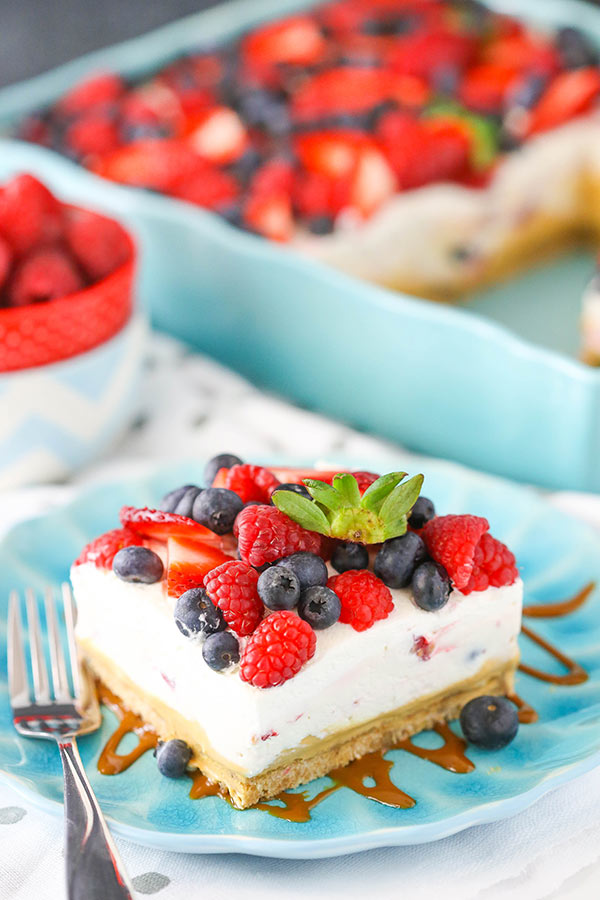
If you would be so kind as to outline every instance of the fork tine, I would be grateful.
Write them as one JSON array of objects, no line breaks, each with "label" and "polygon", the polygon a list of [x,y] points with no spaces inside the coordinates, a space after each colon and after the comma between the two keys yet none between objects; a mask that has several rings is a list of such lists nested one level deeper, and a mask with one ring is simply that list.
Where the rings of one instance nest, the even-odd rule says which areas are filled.
[{"label": "fork tine", "polygon": [[65,619],[73,685],[74,695],[75,699],[80,699],[82,690],[80,667],[74,633],[75,615],[74,601],[69,583],[62,583],[61,590],[64,608]]},{"label": "fork tine", "polygon": [[18,592],[14,590],[10,593],[9,606],[7,645],[8,655],[8,675],[10,698],[13,707],[27,706],[30,702],[29,684],[24,652],[23,648],[22,629],[19,598]]},{"label": "fork tine", "polygon": [[35,596],[31,588],[27,588],[25,592],[30,649],[33,677],[34,695],[36,703],[46,703],[50,701],[48,674],[42,646],[40,625]]},{"label": "fork tine", "polygon": [[51,587],[47,587],[45,593],[45,606],[52,675],[55,699],[60,702],[67,702],[71,700],[65,658],[59,633],[53,591]]}]

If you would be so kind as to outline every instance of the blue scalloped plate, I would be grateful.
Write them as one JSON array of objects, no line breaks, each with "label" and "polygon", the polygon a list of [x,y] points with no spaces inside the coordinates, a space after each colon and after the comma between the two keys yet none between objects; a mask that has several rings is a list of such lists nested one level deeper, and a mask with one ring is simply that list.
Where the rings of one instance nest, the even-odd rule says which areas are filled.
[{"label": "blue scalloped plate", "polygon": [[[469,827],[511,816],[528,807],[548,791],[600,763],[600,594],[597,590],[583,608],[568,617],[535,621],[534,628],[580,662],[590,675],[588,682],[575,687],[553,687],[520,674],[517,691],[540,712],[539,723],[522,726],[515,741],[503,751],[488,753],[469,748],[468,754],[477,767],[471,774],[456,775],[402,751],[391,751],[393,781],[417,800],[416,807],[406,810],[388,808],[343,788],[316,807],[308,824],[292,824],[257,810],[237,811],[216,797],[192,802],[188,797],[189,781],[173,782],[159,776],[150,752],[119,777],[100,776],[96,768],[97,756],[113,725],[109,712],[100,732],[80,740],[82,756],[102,806],[116,832],[139,843],[179,852],[237,852],[278,857],[313,858],[339,855],[380,846],[413,844],[435,840]],[[120,504],[153,504],[172,485],[198,480],[203,468],[196,463],[183,463],[132,481],[117,481],[82,491],[75,502],[61,510],[17,526],[0,543],[0,776],[45,809],[61,813],[62,779],[58,755],[51,745],[18,737],[11,726],[7,697],[4,622],[9,588],[61,582],[84,542],[114,525]],[[556,511],[531,491],[445,463],[423,461],[427,494],[435,499],[440,512],[467,511],[488,516],[494,533],[515,549],[526,584],[526,603],[548,602],[567,597],[589,581],[600,581],[600,541],[591,528]],[[521,647],[524,660],[547,670],[555,665],[524,637]],[[311,797],[330,782],[322,778],[307,787]],[[398,458],[386,461],[390,469],[399,467]],[[430,733],[418,740],[434,741]]]},{"label": "blue scalloped plate", "polygon": [[[487,294],[467,310],[426,302],[364,283],[253,235],[236,230],[214,214],[149,192],[108,184],[44,148],[0,141],[0,180],[16,170],[30,169],[63,195],[86,205],[91,203],[125,218],[140,237],[141,263],[140,294],[151,313],[154,324],[244,373],[257,383],[291,396],[296,401],[390,438],[412,449],[451,459],[507,477],[548,486],[600,492],[600,372],[576,361],[579,288],[592,273],[593,259],[572,256]],[[44,75],[0,91],[0,126],[8,129],[27,112],[51,102],[85,74],[107,67],[135,77],[198,45],[206,45],[226,39],[258,21],[277,17],[310,4],[311,0],[237,0],[187,18],[136,39],[88,55]],[[575,0],[492,0],[492,5],[549,26],[575,22],[600,44],[600,9]],[[280,339],[293,321],[294,341]],[[398,404],[396,385],[409,385]]]}]

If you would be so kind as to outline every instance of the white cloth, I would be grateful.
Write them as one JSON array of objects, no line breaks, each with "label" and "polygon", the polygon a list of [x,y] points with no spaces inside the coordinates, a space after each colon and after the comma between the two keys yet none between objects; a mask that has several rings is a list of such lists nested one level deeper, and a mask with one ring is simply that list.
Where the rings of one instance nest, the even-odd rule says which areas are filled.
[{"label": "white cloth", "polygon": [[[551,793],[528,810],[511,819],[473,829],[435,843],[416,847],[383,849],[330,860],[306,861],[275,860],[237,855],[194,856],[160,852],[117,840],[137,896],[156,895],[162,900],[237,898],[244,900],[290,900],[307,897],[409,897],[413,900],[443,897],[447,900],[589,900],[600,896],[600,773],[598,769]],[[362,459],[372,465],[394,447],[261,393],[239,377],[200,356],[189,354],[173,341],[155,337],[139,423],[105,463],[75,479],[77,484],[112,475],[117,477],[163,460],[196,456],[201,459],[226,449],[249,458],[261,455],[335,459],[336,455]],[[56,900],[63,896],[62,820],[41,812],[7,785],[0,784],[0,899],[5,900]],[[64,503],[76,488],[71,485],[31,488],[2,494],[0,509],[0,534],[15,522]],[[551,503],[600,527],[600,498],[566,493],[550,497]]]}]

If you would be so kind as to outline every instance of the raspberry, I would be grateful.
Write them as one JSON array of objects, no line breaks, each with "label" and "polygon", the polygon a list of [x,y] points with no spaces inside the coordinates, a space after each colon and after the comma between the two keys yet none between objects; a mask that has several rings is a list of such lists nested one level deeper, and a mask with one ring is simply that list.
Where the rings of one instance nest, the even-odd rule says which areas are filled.
[{"label": "raspberry", "polygon": [[83,548],[79,557],[75,560],[74,565],[80,565],[91,561],[99,568],[111,568],[114,557],[119,550],[129,546],[142,546],[142,539],[132,531],[126,528],[114,529],[98,537]]},{"label": "raspberry", "polygon": [[286,610],[273,613],[263,620],[247,643],[241,658],[240,674],[242,679],[256,687],[267,688],[279,685],[296,675],[307,661],[314,655],[316,643],[315,633],[309,624],[292,611]]},{"label": "raspberry", "polygon": [[231,467],[226,475],[225,487],[239,495],[243,502],[255,501],[266,503],[270,501],[272,491],[279,483],[278,479],[267,469],[256,465],[242,464]]},{"label": "raspberry", "polygon": [[43,184],[29,174],[23,174],[15,177],[5,184],[0,193],[0,231],[17,255],[23,254],[41,242],[47,242],[59,238],[62,228],[62,211],[59,202]]},{"label": "raspberry", "polygon": [[17,267],[8,290],[8,297],[10,305],[19,307],[34,303],[49,301],[72,294],[84,287],[83,281],[69,257],[62,250],[55,248],[42,248],[29,253]]},{"label": "raspberry", "polygon": [[213,603],[221,610],[229,627],[240,636],[250,635],[254,632],[262,618],[263,605],[257,593],[258,572],[245,562],[233,560],[224,563],[211,570],[205,577],[204,586]]},{"label": "raspberry", "polygon": [[445,568],[456,589],[460,591],[466,588],[473,573],[476,549],[482,537],[489,529],[489,523],[485,518],[469,515],[448,515],[437,517],[429,521],[422,530],[421,534],[433,559]]},{"label": "raspberry", "polygon": [[321,539],[319,534],[304,529],[275,507],[263,505],[264,506],[249,506],[242,510],[236,520],[239,553],[242,559],[254,566],[258,567],[297,552],[304,551],[320,554]]},{"label": "raspberry", "polygon": [[78,262],[92,281],[97,281],[107,276],[126,260],[130,254],[130,245],[123,228],[115,221],[89,211],[76,209],[68,211],[65,223],[65,237],[69,248]]},{"label": "raspberry", "polygon": [[512,584],[518,577],[518,571],[515,564],[515,558],[512,552],[502,543],[486,532],[481,538],[475,550],[473,571],[470,579],[463,593],[467,594],[476,591],[482,591],[490,587],[499,587]]},{"label": "raspberry", "polygon": [[341,612],[339,621],[350,625],[357,631],[364,631],[371,627],[376,621],[387,618],[394,608],[391,592],[380,579],[366,569],[360,570],[350,570],[340,575],[331,577],[326,585],[337,594],[341,603]]}]

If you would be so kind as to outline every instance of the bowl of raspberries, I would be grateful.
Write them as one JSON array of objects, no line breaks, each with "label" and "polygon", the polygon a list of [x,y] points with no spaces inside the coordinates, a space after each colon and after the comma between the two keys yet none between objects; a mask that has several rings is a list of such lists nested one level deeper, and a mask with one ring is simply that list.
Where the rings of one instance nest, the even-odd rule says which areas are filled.
[{"label": "bowl of raspberries", "polygon": [[5,178],[0,188],[0,487],[11,487],[31,481],[58,479],[94,458],[117,437],[132,415],[138,375],[142,358],[144,325],[134,307],[135,244],[127,230],[117,221],[92,210],[61,201],[41,180],[26,171]]}]

